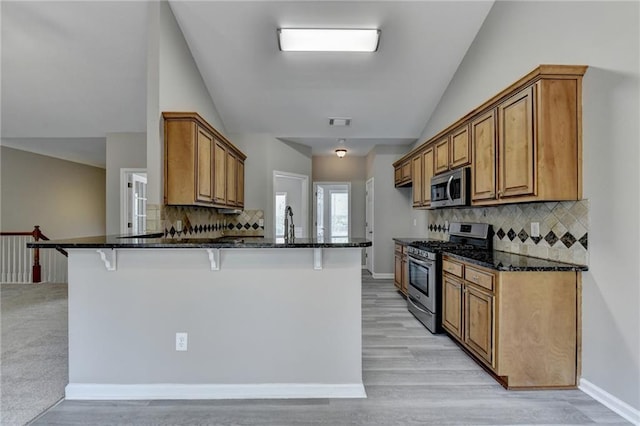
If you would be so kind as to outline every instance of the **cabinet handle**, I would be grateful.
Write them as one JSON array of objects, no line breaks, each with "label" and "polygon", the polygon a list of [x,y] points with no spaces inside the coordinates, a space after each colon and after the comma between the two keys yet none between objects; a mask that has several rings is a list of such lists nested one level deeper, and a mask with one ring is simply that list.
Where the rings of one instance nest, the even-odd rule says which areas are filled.
[{"label": "cabinet handle", "polygon": [[477,280],[476,281],[480,278],[476,275],[474,275],[473,278],[473,280]]}]

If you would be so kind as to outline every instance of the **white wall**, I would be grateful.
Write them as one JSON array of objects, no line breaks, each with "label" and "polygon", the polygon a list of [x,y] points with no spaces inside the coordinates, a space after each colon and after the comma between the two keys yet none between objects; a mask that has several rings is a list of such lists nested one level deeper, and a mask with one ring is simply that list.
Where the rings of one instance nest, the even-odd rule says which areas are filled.
[{"label": "white wall", "polygon": [[[305,146],[287,143],[281,141],[268,134],[234,134],[229,136],[230,140],[248,156],[245,162],[245,209],[249,210],[260,209],[264,210],[265,237],[273,237],[274,210],[273,187],[273,171],[286,172],[309,176],[309,194],[311,194],[311,176],[312,168],[311,149]],[[309,201],[307,212],[311,212],[311,205]],[[311,223],[310,217],[307,223]]]},{"label": "white wall", "polygon": [[146,133],[113,133],[107,134],[106,141],[106,230],[107,234],[121,234],[120,221],[121,217],[120,194],[120,168],[146,168],[146,160],[147,156],[146,145]]},{"label": "white wall", "polygon": [[413,236],[411,222],[408,218],[412,216],[411,207],[412,201],[411,188],[395,188],[394,183],[393,163],[408,151],[406,146],[376,146],[367,157],[367,179],[374,177],[374,233],[373,246],[374,262],[373,271],[374,277],[378,274],[394,274],[394,237],[402,237]]},{"label": "white wall", "polygon": [[419,140],[425,140],[525,74],[541,63],[590,65],[583,82],[583,129],[584,195],[590,202],[589,271],[583,274],[583,329],[582,378],[636,409],[640,409],[640,320],[638,307],[640,302],[639,187],[639,98],[640,4],[635,2],[496,2]]},{"label": "white wall", "polygon": [[39,225],[44,234],[51,239],[58,239],[99,235],[105,235],[105,173],[104,169],[1,146],[0,182],[2,231],[31,231],[35,225]]}]

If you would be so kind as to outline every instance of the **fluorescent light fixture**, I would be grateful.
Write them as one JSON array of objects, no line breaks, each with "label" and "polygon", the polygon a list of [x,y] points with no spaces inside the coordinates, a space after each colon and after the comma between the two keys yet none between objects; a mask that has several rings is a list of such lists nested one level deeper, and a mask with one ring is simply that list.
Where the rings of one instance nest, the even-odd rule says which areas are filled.
[{"label": "fluorescent light fixture", "polygon": [[351,124],[351,118],[343,117],[330,117],[329,120],[329,124],[330,126],[339,127],[350,126]]},{"label": "fluorescent light fixture", "polygon": [[377,51],[379,40],[380,30],[376,29],[343,29],[279,28],[278,32],[279,46],[281,51],[289,51],[330,52],[373,52]]}]

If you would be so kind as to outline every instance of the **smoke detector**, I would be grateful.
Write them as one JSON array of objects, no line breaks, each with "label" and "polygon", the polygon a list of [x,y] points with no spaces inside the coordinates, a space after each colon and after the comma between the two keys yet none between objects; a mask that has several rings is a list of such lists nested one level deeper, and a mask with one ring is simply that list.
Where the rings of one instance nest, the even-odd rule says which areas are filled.
[{"label": "smoke detector", "polygon": [[335,127],[343,127],[350,126],[352,118],[338,117],[330,117],[329,120],[329,125]]}]

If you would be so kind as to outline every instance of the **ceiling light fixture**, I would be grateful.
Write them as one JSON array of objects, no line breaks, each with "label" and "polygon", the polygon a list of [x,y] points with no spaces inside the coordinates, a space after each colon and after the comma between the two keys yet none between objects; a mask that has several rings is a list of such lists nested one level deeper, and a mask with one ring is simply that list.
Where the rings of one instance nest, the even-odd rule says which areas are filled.
[{"label": "ceiling light fixture", "polygon": [[377,51],[379,42],[380,30],[376,29],[332,29],[310,28],[280,28],[278,31],[278,37],[279,47],[281,51],[334,52],[373,52]]},{"label": "ceiling light fixture", "polygon": [[347,150],[344,148],[338,148],[340,149],[336,149],[335,152],[338,157],[341,158],[345,157]]}]

